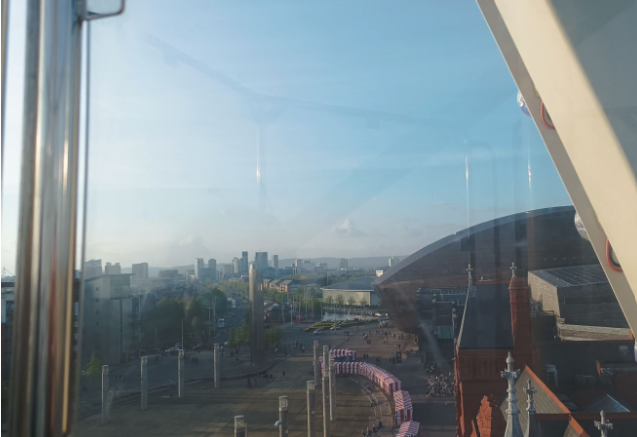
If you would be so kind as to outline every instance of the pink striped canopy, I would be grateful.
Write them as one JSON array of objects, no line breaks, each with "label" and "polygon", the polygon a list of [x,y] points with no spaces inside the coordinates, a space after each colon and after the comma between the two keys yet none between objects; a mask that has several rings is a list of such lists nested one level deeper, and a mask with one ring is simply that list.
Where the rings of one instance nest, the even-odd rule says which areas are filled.
[{"label": "pink striped canopy", "polygon": [[[352,360],[356,360],[356,352],[352,350],[348,349],[333,349],[329,351],[330,355],[330,357],[337,358],[348,358]],[[323,357],[321,354],[318,359],[320,363],[321,362],[323,361]]]},{"label": "pink striped canopy", "polygon": [[409,421],[402,423],[395,437],[404,437],[419,436],[419,422],[413,421]]},{"label": "pink striped canopy", "polygon": [[402,389],[402,382],[385,370],[374,365],[366,363],[362,363],[359,369],[359,375],[365,376],[368,379],[377,385],[388,394],[393,395],[394,392]]},{"label": "pink striped canopy", "polygon": [[361,363],[359,362],[339,362],[335,364],[335,370],[336,374],[359,374],[359,370]]},{"label": "pink striped canopy", "polygon": [[411,421],[413,413],[413,408],[410,396],[408,392],[403,390],[399,390],[394,393],[394,398],[396,418],[396,424],[399,425],[407,421]]}]

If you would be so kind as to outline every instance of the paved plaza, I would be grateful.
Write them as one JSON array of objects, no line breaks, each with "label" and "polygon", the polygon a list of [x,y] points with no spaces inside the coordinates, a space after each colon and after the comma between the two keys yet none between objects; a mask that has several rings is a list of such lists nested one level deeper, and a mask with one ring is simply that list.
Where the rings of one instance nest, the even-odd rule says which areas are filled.
[{"label": "paved plaza", "polygon": [[[343,331],[317,336],[299,330],[298,326],[284,328],[284,341],[291,356],[277,364],[268,372],[274,377],[270,382],[260,377],[248,388],[246,379],[223,382],[222,388],[214,389],[210,380],[194,381],[186,386],[186,398],[178,399],[175,388],[152,393],[149,397],[149,409],[144,411],[139,409],[139,398],[111,407],[111,422],[102,426],[99,414],[86,417],[78,423],[78,435],[94,437],[115,435],[119,437],[152,435],[157,436],[233,436],[233,419],[235,415],[245,415],[250,436],[279,436],[275,423],[278,419],[278,397],[287,394],[289,402],[289,435],[307,436],[306,394],[306,381],[311,380],[312,341],[316,339],[335,348],[349,348],[357,351],[360,359],[365,352],[371,356],[368,362],[375,363],[375,357],[381,357],[381,366],[403,381],[403,389],[410,391],[414,407],[414,420],[421,422],[421,436],[452,437],[455,433],[455,409],[452,398],[428,398],[426,376],[419,358],[404,359],[402,364],[389,364],[389,357],[394,355],[399,342],[403,351],[415,348],[413,339],[394,340],[392,335],[388,344],[384,344],[372,328],[371,345],[362,338],[363,329],[351,330],[349,338]],[[384,394],[376,389],[370,393],[363,388],[369,385],[362,377],[341,375],[337,379],[337,420],[332,423],[332,437],[358,436],[368,425],[381,419],[386,427],[384,435],[393,435],[388,428],[391,424],[391,408]],[[317,436],[323,436],[320,384],[316,391],[315,427]],[[200,362],[196,367],[198,374],[211,365]],[[295,341],[304,343],[305,353],[293,346]],[[379,402],[380,406],[370,407],[372,399]]]}]

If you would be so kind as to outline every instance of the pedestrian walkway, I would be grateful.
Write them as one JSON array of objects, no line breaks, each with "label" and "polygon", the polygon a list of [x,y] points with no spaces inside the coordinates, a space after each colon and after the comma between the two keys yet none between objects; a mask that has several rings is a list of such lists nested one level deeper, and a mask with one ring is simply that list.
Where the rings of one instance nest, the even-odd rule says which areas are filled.
[{"label": "pedestrian walkway", "polygon": [[[177,392],[168,390],[149,396],[149,410],[140,411],[138,399],[128,404],[111,408],[112,421],[108,424],[101,426],[99,414],[89,417],[79,422],[79,436],[102,437],[137,437],[141,435],[197,437],[206,436],[233,436],[233,416],[241,414],[245,416],[251,436],[278,437],[278,428],[273,425],[278,417],[278,397],[287,394],[289,402],[289,425],[290,435],[305,435],[307,427],[306,402],[306,381],[312,379],[310,371],[311,358],[308,353],[306,357],[296,356],[278,364],[269,372],[273,375],[273,381],[257,378],[257,385],[248,389],[246,380],[222,382],[222,388],[214,389],[211,382],[196,383],[187,387],[187,396],[182,399],[177,398]],[[337,383],[337,421],[332,424],[332,437],[348,437],[360,434],[361,429],[366,428],[372,415],[368,396],[358,384],[348,378],[338,378]],[[319,387],[316,391],[315,425],[318,435],[322,435],[321,391]],[[287,374],[282,378],[283,370]]]}]

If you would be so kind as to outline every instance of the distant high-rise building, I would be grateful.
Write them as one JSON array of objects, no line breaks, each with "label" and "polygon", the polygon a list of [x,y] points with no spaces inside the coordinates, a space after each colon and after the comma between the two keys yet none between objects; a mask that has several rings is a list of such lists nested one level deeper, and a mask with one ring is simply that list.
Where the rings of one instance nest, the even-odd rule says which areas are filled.
[{"label": "distant high-rise building", "polygon": [[148,267],[148,263],[143,262],[145,263],[133,264],[132,267],[132,280],[137,280],[148,279],[149,275]]},{"label": "distant high-rise building", "polygon": [[186,282],[190,282],[195,278],[194,274],[195,275],[194,269],[189,269],[184,271],[184,276],[186,280]]},{"label": "distant high-rise building", "polygon": [[217,264],[216,259],[209,259],[208,262],[208,268],[216,272],[217,268]]},{"label": "distant high-rise building", "polygon": [[261,271],[253,265],[250,269],[249,276],[249,293],[251,308],[251,318],[250,331],[251,335],[250,342],[250,358],[252,363],[259,366],[265,362],[265,342],[264,307],[264,300],[262,286],[262,280]]},{"label": "distant high-rise building", "polygon": [[398,264],[399,260],[397,257],[390,257],[388,261],[388,263],[389,267],[393,267]]},{"label": "distant high-rise building", "polygon": [[232,261],[233,269],[234,274],[240,274],[241,268],[241,260],[235,257]]},{"label": "distant high-rise building", "polygon": [[249,261],[248,257],[249,255],[247,251],[243,251],[241,256],[240,271],[240,272],[243,276],[243,274],[248,275],[249,269]]},{"label": "distant high-rise building", "polygon": [[94,277],[99,276],[103,274],[102,267],[102,259],[98,260],[90,260],[84,263],[84,278],[87,279]]},{"label": "distant high-rise building", "polygon": [[105,266],[104,274],[121,274],[121,267],[119,263],[112,264],[108,261]]},{"label": "distant high-rise building", "polygon": [[344,259],[340,259],[339,264],[339,269],[343,270],[347,270],[348,268],[348,260],[343,258]]},{"label": "distant high-rise building", "polygon": [[194,266],[195,274],[195,278],[197,279],[201,279],[202,270],[204,269],[204,260],[201,258],[197,258],[196,257]]},{"label": "distant high-rise building", "polygon": [[164,270],[160,270],[158,273],[158,277],[161,279],[178,278],[179,274],[177,269],[168,269]]},{"label": "distant high-rise building", "polygon": [[262,270],[268,268],[268,253],[266,252],[256,252],[255,255],[255,259],[254,264],[255,266],[258,270]]},{"label": "distant high-rise building", "polygon": [[223,266],[222,264],[221,270],[223,278],[228,278],[233,276],[234,274],[234,266],[231,264],[224,264]]},{"label": "distant high-rise building", "polygon": [[279,256],[277,255],[273,255],[272,260],[272,266],[274,269],[274,274],[277,278],[279,275]]}]

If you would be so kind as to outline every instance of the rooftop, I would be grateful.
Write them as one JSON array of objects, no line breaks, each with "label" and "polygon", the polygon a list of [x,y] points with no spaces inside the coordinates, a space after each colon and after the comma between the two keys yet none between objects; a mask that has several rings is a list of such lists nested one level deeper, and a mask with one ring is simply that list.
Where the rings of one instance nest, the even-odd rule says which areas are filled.
[{"label": "rooftop", "polygon": [[322,290],[337,290],[360,291],[373,291],[372,282],[377,278],[374,276],[364,276],[333,284],[322,287]]},{"label": "rooftop", "polygon": [[[398,273],[402,271],[409,271],[414,263],[418,263],[421,259],[446,246],[453,244],[460,244],[463,237],[476,234],[509,224],[517,222],[526,222],[527,219],[538,217],[548,217],[565,213],[569,215],[575,212],[573,206],[563,206],[561,207],[555,207],[539,209],[510,215],[481,223],[447,236],[422,248],[401,261],[401,262],[385,271],[383,275],[376,280],[376,284],[380,286],[388,282],[394,282],[400,280],[406,280],[403,278],[399,279]],[[576,234],[574,225],[572,231]],[[569,222],[572,223],[572,217]]]},{"label": "rooftop", "polygon": [[608,281],[602,268],[598,263],[592,265],[572,266],[538,270],[530,272],[556,287],[565,287],[589,284],[607,283]]},{"label": "rooftop", "polygon": [[[607,413],[611,413],[610,420],[614,426],[611,436],[633,436],[637,421],[634,414],[623,403],[608,395],[602,395],[593,402],[583,412],[579,412],[576,406],[564,395],[556,394],[532,371],[527,366],[516,381],[515,385],[518,401],[517,406],[520,411],[519,418],[522,429],[526,429],[529,415],[526,411],[528,399],[524,389],[529,379],[536,390],[534,397],[534,406],[536,410],[536,419],[540,425],[543,436],[582,436],[582,429],[591,436],[599,435],[599,431],[595,430],[594,420],[599,420],[598,414],[602,409]],[[505,393],[500,401],[500,408],[505,419],[508,406]],[[623,413],[620,417],[616,414]],[[549,415],[555,415],[551,419]],[[564,414],[569,414],[565,418]]]},{"label": "rooftop", "polygon": [[599,413],[602,410],[607,413],[611,412],[612,413],[626,413],[631,411],[629,407],[609,394],[604,394],[589,405],[582,411],[587,412]]}]

